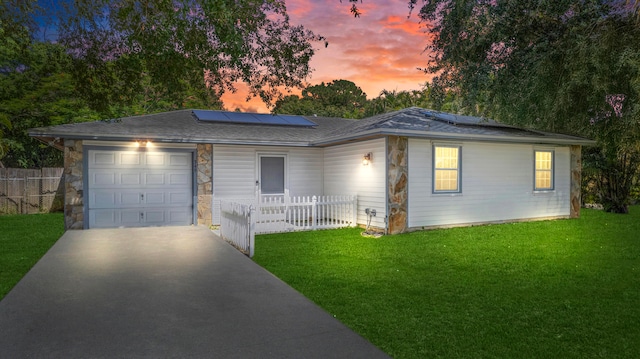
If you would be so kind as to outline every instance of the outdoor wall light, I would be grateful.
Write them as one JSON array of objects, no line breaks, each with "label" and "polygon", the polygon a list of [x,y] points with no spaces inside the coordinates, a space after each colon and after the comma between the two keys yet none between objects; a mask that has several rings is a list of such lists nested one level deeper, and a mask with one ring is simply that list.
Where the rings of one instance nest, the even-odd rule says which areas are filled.
[{"label": "outdoor wall light", "polygon": [[372,153],[370,152],[363,156],[362,164],[366,166],[367,165],[372,161]]},{"label": "outdoor wall light", "polygon": [[151,141],[145,140],[136,140],[134,144],[135,147],[146,147],[148,148],[153,147],[153,143]]}]

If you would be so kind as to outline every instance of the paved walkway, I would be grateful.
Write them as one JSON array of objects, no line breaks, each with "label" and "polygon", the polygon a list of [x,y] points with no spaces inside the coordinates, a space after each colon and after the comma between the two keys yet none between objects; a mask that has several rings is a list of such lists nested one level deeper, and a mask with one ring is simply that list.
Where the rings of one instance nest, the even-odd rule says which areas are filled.
[{"label": "paved walkway", "polygon": [[386,358],[385,354],[284,283],[260,267],[203,227],[164,227],[155,228],[91,230],[66,232],[51,249],[0,303],[0,358]]}]

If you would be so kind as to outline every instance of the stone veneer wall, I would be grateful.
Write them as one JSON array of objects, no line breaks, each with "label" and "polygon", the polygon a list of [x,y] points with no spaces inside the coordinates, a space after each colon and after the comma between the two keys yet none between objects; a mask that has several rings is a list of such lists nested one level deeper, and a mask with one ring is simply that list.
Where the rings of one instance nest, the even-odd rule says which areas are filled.
[{"label": "stone veneer wall", "polygon": [[65,192],[64,205],[65,229],[84,229],[83,185],[83,145],[81,140],[72,140],[66,139],[64,142],[64,184]]},{"label": "stone veneer wall", "polygon": [[581,198],[581,146],[573,145],[570,148],[570,169],[571,173],[570,196],[570,218],[580,218]]},{"label": "stone veneer wall", "polygon": [[407,191],[408,173],[408,156],[407,152],[408,148],[408,137],[388,136],[387,145],[388,183],[388,233],[395,234],[407,231],[407,203],[408,195]]},{"label": "stone veneer wall", "polygon": [[212,174],[213,162],[212,144],[197,144],[197,198],[198,202],[197,207],[197,224],[209,226],[212,224]]}]

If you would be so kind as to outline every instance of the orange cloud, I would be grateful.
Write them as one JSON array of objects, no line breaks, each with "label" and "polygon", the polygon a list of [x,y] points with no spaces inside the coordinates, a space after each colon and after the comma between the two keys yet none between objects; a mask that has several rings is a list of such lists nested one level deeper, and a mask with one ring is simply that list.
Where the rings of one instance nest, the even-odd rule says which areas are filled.
[{"label": "orange cloud", "polygon": [[414,35],[423,36],[426,31],[425,27],[418,22],[415,18],[411,18],[403,17],[395,15],[391,15],[380,21],[380,26],[389,29],[398,29],[403,31],[410,35]]},{"label": "orange cloud", "polygon": [[[345,79],[353,82],[367,93],[369,98],[377,97],[382,90],[394,90],[398,91],[420,89],[431,77],[417,69],[426,66],[429,59],[429,53],[424,50],[429,45],[430,39],[424,26],[420,24],[416,14],[419,9],[415,9],[410,18],[406,2],[395,0],[367,0],[358,6],[362,13],[361,17],[355,18],[349,13],[350,5],[347,1],[331,0],[287,0],[286,2],[292,25],[301,25],[327,38],[329,45],[326,49],[323,44],[316,44],[317,51],[310,64],[314,71],[308,81],[312,85],[339,79]],[[256,111],[265,112],[269,109],[258,99],[246,101],[246,88],[239,87],[236,94],[225,94],[223,100],[226,108],[230,110]]]}]

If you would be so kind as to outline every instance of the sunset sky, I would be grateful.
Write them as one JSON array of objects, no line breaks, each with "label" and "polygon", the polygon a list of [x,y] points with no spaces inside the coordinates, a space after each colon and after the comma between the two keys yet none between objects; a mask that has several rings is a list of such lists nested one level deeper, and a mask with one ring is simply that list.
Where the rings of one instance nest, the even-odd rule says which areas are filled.
[{"label": "sunset sky", "polygon": [[[357,19],[350,12],[350,5],[349,1],[329,0],[286,0],[287,9],[290,16],[292,25],[302,25],[318,34],[326,37],[329,45],[326,49],[322,43],[316,43],[317,51],[311,62],[311,66],[314,70],[308,82],[312,85],[339,79],[350,80],[363,89],[369,99],[377,97],[382,90],[407,90],[420,89],[430,78],[417,68],[426,66],[428,58],[424,50],[428,44],[428,38],[423,27],[419,22],[416,8],[410,18],[406,0],[367,0],[357,5],[363,14]],[[246,92],[241,89],[236,93],[224,95],[223,100],[226,108],[230,110],[238,109],[249,112],[268,112],[267,107],[257,98],[246,103]]]}]

